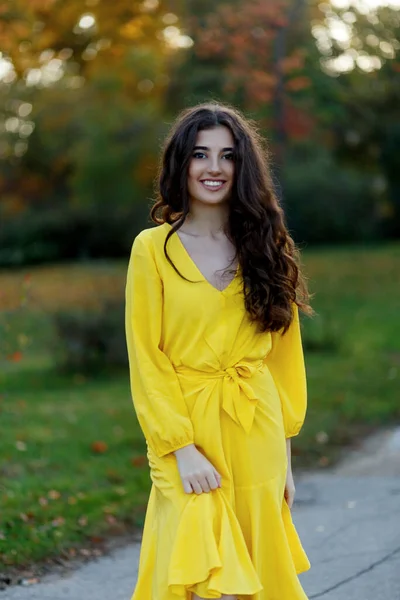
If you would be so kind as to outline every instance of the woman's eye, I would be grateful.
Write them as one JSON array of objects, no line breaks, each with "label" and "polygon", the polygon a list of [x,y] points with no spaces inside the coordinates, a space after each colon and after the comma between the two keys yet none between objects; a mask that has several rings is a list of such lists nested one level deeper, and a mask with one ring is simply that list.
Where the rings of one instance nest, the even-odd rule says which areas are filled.
[{"label": "woman's eye", "polygon": [[[193,158],[199,158],[206,155],[202,152],[196,152],[193,154]],[[226,159],[232,160],[234,157],[233,153],[228,153],[223,156],[223,158],[228,158]]]}]

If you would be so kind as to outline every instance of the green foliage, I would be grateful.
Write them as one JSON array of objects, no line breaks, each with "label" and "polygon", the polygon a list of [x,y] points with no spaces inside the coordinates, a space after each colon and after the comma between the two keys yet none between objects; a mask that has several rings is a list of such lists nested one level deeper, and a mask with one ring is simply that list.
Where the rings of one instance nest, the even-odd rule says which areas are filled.
[{"label": "green foliage", "polygon": [[379,237],[381,232],[381,220],[376,207],[377,199],[373,196],[372,173],[364,173],[348,167],[342,167],[336,163],[327,149],[307,142],[299,142],[289,147],[283,175],[284,204],[289,226],[297,240],[313,243],[323,243],[368,240]]},{"label": "green foliage", "polygon": [[128,366],[124,324],[124,302],[108,301],[102,305],[100,309],[94,310],[83,310],[71,312],[58,312],[53,315],[54,327],[57,336],[53,339],[53,353],[56,369],[61,372],[66,373],[94,374]]},{"label": "green foliage", "polygon": [[30,210],[16,218],[8,221],[6,227],[0,227],[0,267],[8,267],[93,258],[114,257],[126,256],[130,250],[133,238],[143,227],[149,204],[144,200],[141,205],[133,203],[132,206],[113,207],[108,205],[82,207],[76,206],[61,207],[37,212]]},{"label": "green foliage", "polygon": [[343,347],[343,338],[333,315],[327,315],[326,313],[322,315],[318,314],[304,324],[302,335],[302,344],[305,353],[337,353],[341,351]]},{"label": "green foliage", "polygon": [[[334,14],[344,21],[348,9],[312,3],[263,2],[259,0],[174,3],[173,9],[165,2],[96,2],[90,9],[96,26],[80,29],[81,4],[75,0],[54,9],[54,4],[11,0],[0,21],[3,55],[14,62],[17,77],[3,78],[0,93],[4,126],[0,134],[0,266],[55,261],[73,256],[98,256],[109,250],[109,256],[121,256],[119,239],[125,236],[123,227],[98,251],[99,237],[114,229],[112,213],[131,208],[141,226],[146,222],[147,200],[152,194],[160,143],[178,109],[209,98],[232,102],[257,121],[269,140],[280,172],[282,155],[287,155],[283,185],[291,226],[301,239],[310,242],[376,239],[382,235],[398,237],[400,229],[399,178],[399,71],[396,42],[399,30],[399,12],[381,7],[372,19],[354,9],[349,46],[354,56],[354,70],[331,77],[321,66],[347,51],[336,38],[329,39],[328,21]],[[72,249],[66,246],[62,223],[75,221],[69,210],[77,208],[91,211],[92,228],[76,226],[85,239],[73,237]],[[381,68],[368,73],[360,67],[370,53],[381,60]],[[34,68],[48,72],[42,81],[27,86],[24,77]],[[179,32],[192,38],[193,46],[182,47],[166,40]],[[61,211],[57,224],[48,210]],[[319,41],[327,35],[328,47]],[[295,140],[307,140],[301,148]],[[106,216],[97,222],[96,212]],[[369,45],[374,36],[379,43]]]},{"label": "green foliage", "polygon": [[[156,175],[157,151],[157,141],[162,128],[155,103],[150,101],[137,103],[134,107],[129,99],[121,97],[118,104],[113,103],[113,89],[102,90],[94,89],[92,95],[77,113],[79,124],[79,135],[68,151],[69,163],[76,165],[68,180],[71,192],[71,201],[74,206],[91,207],[100,211],[108,209],[112,212],[135,206],[137,211],[145,212],[146,198],[151,195],[153,183]],[[107,119],[104,119],[104,110],[107,106]]]}]

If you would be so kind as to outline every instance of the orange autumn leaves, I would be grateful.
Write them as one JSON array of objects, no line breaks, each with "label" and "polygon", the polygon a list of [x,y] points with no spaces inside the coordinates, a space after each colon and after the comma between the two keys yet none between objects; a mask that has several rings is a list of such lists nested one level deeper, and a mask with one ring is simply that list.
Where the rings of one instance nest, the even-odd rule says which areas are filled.
[{"label": "orange autumn leaves", "polygon": [[[201,20],[194,15],[190,20],[195,40],[195,52],[199,58],[210,59],[220,64],[224,79],[223,91],[229,96],[240,93],[247,109],[255,110],[264,104],[270,104],[274,99],[277,92],[278,81],[277,70],[283,74],[283,85],[287,98],[290,94],[308,89],[312,83],[305,71],[306,49],[297,43],[292,49],[287,42],[281,56],[277,56],[276,44],[277,38],[286,27],[293,38],[293,30],[301,26],[298,22],[290,24],[289,19],[293,7],[285,0],[276,0],[267,3],[262,0],[248,0],[239,4],[220,4],[215,11]],[[312,123],[307,123],[306,131],[301,132],[304,136],[309,130]],[[287,110],[295,110],[290,104]]]},{"label": "orange autumn leaves", "polygon": [[[139,0],[120,0],[116,2],[88,2],[84,3],[74,0],[59,2],[52,0],[12,0],[0,7],[0,42],[3,52],[10,56],[17,73],[21,78],[29,69],[39,68],[54,51],[58,48],[57,59],[75,61],[75,71],[79,67],[79,73],[89,80],[106,71],[122,73],[124,84],[130,89],[132,94],[137,94],[135,72],[127,66],[133,61],[132,45],[134,44],[136,55],[148,52],[159,73],[163,73],[163,64],[168,52],[159,31],[164,27],[162,16],[167,10],[162,1],[150,11],[145,10],[145,4]],[[80,25],[81,19],[86,16],[93,21],[88,25]]]}]

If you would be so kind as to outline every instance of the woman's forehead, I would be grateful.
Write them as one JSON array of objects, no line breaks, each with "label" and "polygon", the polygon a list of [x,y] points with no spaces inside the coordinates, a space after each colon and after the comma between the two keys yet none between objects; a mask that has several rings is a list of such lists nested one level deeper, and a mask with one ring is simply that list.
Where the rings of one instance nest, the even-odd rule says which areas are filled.
[{"label": "woman's forehead", "polygon": [[211,129],[202,130],[198,132],[196,141],[196,145],[200,145],[205,146],[211,149],[223,147],[234,147],[234,141],[233,136],[229,128],[221,125],[222,126],[217,126]]}]

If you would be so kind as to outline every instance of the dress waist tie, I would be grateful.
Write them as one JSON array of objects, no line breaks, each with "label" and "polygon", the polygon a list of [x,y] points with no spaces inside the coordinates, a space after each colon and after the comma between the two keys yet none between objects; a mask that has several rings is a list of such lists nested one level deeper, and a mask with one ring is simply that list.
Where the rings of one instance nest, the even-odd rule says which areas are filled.
[{"label": "dress waist tie", "polygon": [[222,378],[222,407],[227,414],[238,424],[242,426],[246,433],[249,433],[254,419],[255,409],[258,399],[250,383],[245,379],[249,379],[258,372],[261,372],[265,365],[263,361],[258,361],[239,361],[234,365],[224,369],[209,371],[195,369],[184,365],[180,365],[174,368],[178,375],[201,377],[214,379],[217,378]]}]

